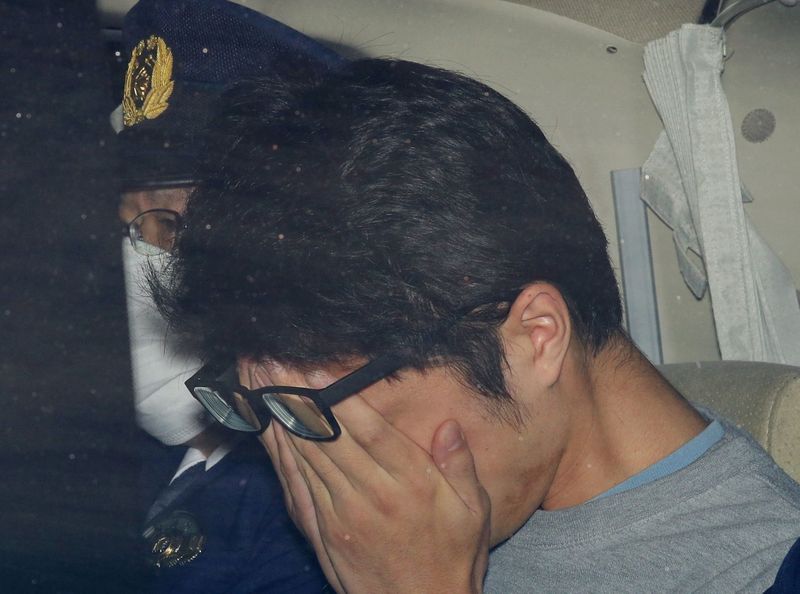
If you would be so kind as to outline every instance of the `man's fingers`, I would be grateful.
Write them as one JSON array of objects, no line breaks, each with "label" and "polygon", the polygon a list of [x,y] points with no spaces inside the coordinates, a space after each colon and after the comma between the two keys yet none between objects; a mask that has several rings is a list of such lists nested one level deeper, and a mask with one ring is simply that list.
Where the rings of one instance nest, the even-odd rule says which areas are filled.
[{"label": "man's fingers", "polygon": [[310,498],[305,482],[292,456],[286,450],[281,456],[281,450],[277,442],[273,424],[262,436],[262,442],[267,449],[283,490],[285,504],[290,516],[302,533],[309,537],[308,522],[302,510],[303,506],[311,506]]},{"label": "man's fingers", "polygon": [[489,503],[488,495],[480,483],[476,471],[473,456],[460,427],[455,420],[447,420],[438,427],[433,437],[431,451],[434,461],[444,478],[469,509],[476,513],[484,513]]},{"label": "man's fingers", "polygon": [[259,439],[263,446],[267,452],[276,474],[281,484],[288,507],[291,509],[290,502],[291,496],[291,492],[287,487],[286,477],[282,471],[278,448],[274,433],[274,425],[270,425],[265,432],[263,432]]},{"label": "man's fingers", "polygon": [[[354,488],[349,475],[315,442],[297,437],[283,430],[283,435],[287,445],[294,456],[295,462],[302,472],[311,493],[315,500],[315,504],[320,499],[324,499],[325,503],[336,509],[338,501],[347,501],[352,498]],[[374,464],[371,464],[367,472],[374,475]]]},{"label": "man's fingers", "polygon": [[329,582],[338,593],[344,591],[328,553],[320,531],[320,507],[330,506],[330,499],[325,488],[308,465],[291,444],[289,436],[283,428],[274,422],[270,429],[276,447],[280,456],[291,460],[281,465],[282,470],[290,467],[296,479],[290,483],[291,498],[295,500],[295,522],[311,544],[314,549],[321,567]]},{"label": "man's fingers", "polygon": [[[430,458],[422,447],[392,425],[361,395],[355,394],[335,407],[335,414],[342,429],[342,435],[334,442],[320,444],[321,448],[327,452],[344,474],[350,477],[353,485],[372,481],[374,476],[363,476],[363,468],[371,468],[375,464],[393,478],[404,477],[408,470],[409,464],[418,464],[422,469],[429,464]],[[373,465],[367,464],[370,460]]]}]

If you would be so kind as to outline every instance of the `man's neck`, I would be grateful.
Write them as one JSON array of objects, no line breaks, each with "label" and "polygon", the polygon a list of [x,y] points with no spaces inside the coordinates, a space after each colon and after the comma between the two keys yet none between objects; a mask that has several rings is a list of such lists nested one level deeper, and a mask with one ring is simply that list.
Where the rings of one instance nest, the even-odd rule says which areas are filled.
[{"label": "man's neck", "polygon": [[543,509],[559,509],[583,503],[640,472],[678,449],[701,432],[708,424],[696,410],[672,388],[651,364],[627,341],[620,339],[595,356],[589,365],[589,372],[576,381],[584,385],[561,386],[575,398],[570,434],[553,481],[542,504]]}]

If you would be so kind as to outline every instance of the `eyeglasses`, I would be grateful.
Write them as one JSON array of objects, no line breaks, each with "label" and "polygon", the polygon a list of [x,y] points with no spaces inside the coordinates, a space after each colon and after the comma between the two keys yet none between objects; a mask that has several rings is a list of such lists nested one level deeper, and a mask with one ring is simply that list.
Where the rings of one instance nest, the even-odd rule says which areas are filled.
[{"label": "eyeglasses", "polygon": [[145,211],[136,216],[128,225],[128,235],[135,251],[140,254],[148,256],[156,255],[171,251],[174,245],[176,234],[181,225],[181,218],[178,212],[168,209],[157,208]]},{"label": "eyeglasses", "polygon": [[[190,392],[219,423],[235,431],[255,433],[263,433],[273,417],[289,431],[298,437],[318,441],[333,441],[341,434],[341,429],[330,407],[376,383],[408,365],[408,359],[398,353],[390,353],[378,357],[322,389],[287,386],[267,386],[253,390],[241,386],[238,380],[237,366],[209,363],[184,383]],[[424,351],[429,350],[437,337],[468,314],[482,306],[472,306],[462,309],[439,326],[438,330],[425,334],[422,338]],[[515,295],[495,302],[502,303],[513,302]]]},{"label": "eyeglasses", "polygon": [[239,385],[236,364],[223,368],[212,363],[205,366],[184,383],[194,396],[218,422],[231,429],[242,432],[261,433],[268,427],[270,420],[274,418],[293,434],[305,439],[321,441],[335,440],[341,433],[340,427],[332,412],[331,407],[352,395],[387,377],[407,364],[403,358],[395,354],[380,356],[323,389],[286,386],[267,386],[253,391]]}]

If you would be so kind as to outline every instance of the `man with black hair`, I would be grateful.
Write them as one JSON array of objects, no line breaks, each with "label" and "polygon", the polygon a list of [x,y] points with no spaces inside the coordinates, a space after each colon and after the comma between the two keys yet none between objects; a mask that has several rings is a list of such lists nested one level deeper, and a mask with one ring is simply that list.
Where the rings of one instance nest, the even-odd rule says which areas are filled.
[{"label": "man with black hair", "polygon": [[224,98],[211,128],[215,139],[200,188],[191,196],[168,276],[154,286],[156,301],[172,323],[202,341],[210,363],[186,384],[217,420],[235,430],[259,433],[279,474],[291,514],[313,544],[331,585],[343,592],[705,591],[765,590],[800,530],[800,490],[750,438],[710,411],[697,411],[675,391],[629,340],[621,326],[621,303],[602,230],[571,167],[520,109],[485,85],[454,73],[404,61],[364,60],[312,84],[241,85]]}]

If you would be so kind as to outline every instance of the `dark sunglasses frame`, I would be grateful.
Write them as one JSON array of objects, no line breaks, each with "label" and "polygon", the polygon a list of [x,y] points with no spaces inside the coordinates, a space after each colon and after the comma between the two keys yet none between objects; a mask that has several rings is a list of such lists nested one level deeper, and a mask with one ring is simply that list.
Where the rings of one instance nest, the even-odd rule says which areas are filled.
[{"label": "dark sunglasses frame", "polygon": [[[187,388],[215,419],[224,425],[218,414],[197,395],[195,388],[206,388],[219,392],[241,394],[247,401],[261,424],[261,428],[246,432],[263,434],[273,417],[289,431],[299,437],[315,441],[334,441],[341,433],[341,428],[331,410],[333,406],[409,365],[408,358],[395,351],[377,357],[326,387],[321,389],[316,389],[292,386],[267,386],[253,390],[247,389],[238,382],[237,364],[218,365],[213,362],[206,365],[184,383]],[[270,409],[262,397],[269,394],[295,395],[308,398],[314,403],[331,427],[332,436],[320,436],[300,433]],[[459,309],[455,314],[449,317],[435,330],[422,336],[423,352],[429,351],[436,339],[471,312],[490,303],[484,303]],[[513,303],[518,291],[510,294],[492,303]],[[233,405],[225,401],[234,411]]]},{"label": "dark sunglasses frame", "polygon": [[[220,392],[241,394],[247,401],[261,424],[261,429],[254,429],[251,433],[264,433],[273,417],[289,431],[299,437],[315,441],[333,441],[341,434],[341,429],[331,410],[333,406],[352,395],[389,376],[407,365],[407,361],[393,352],[379,357],[358,368],[323,389],[306,388],[294,386],[266,386],[252,391],[239,384],[236,363],[224,368],[213,363],[207,364],[184,383],[192,394],[218,421],[220,420],[195,392],[195,388],[201,387]],[[274,413],[264,401],[263,396],[270,394],[296,395],[310,399],[324,416],[332,431],[331,436],[318,436],[299,432],[282,420],[278,414]]]}]

